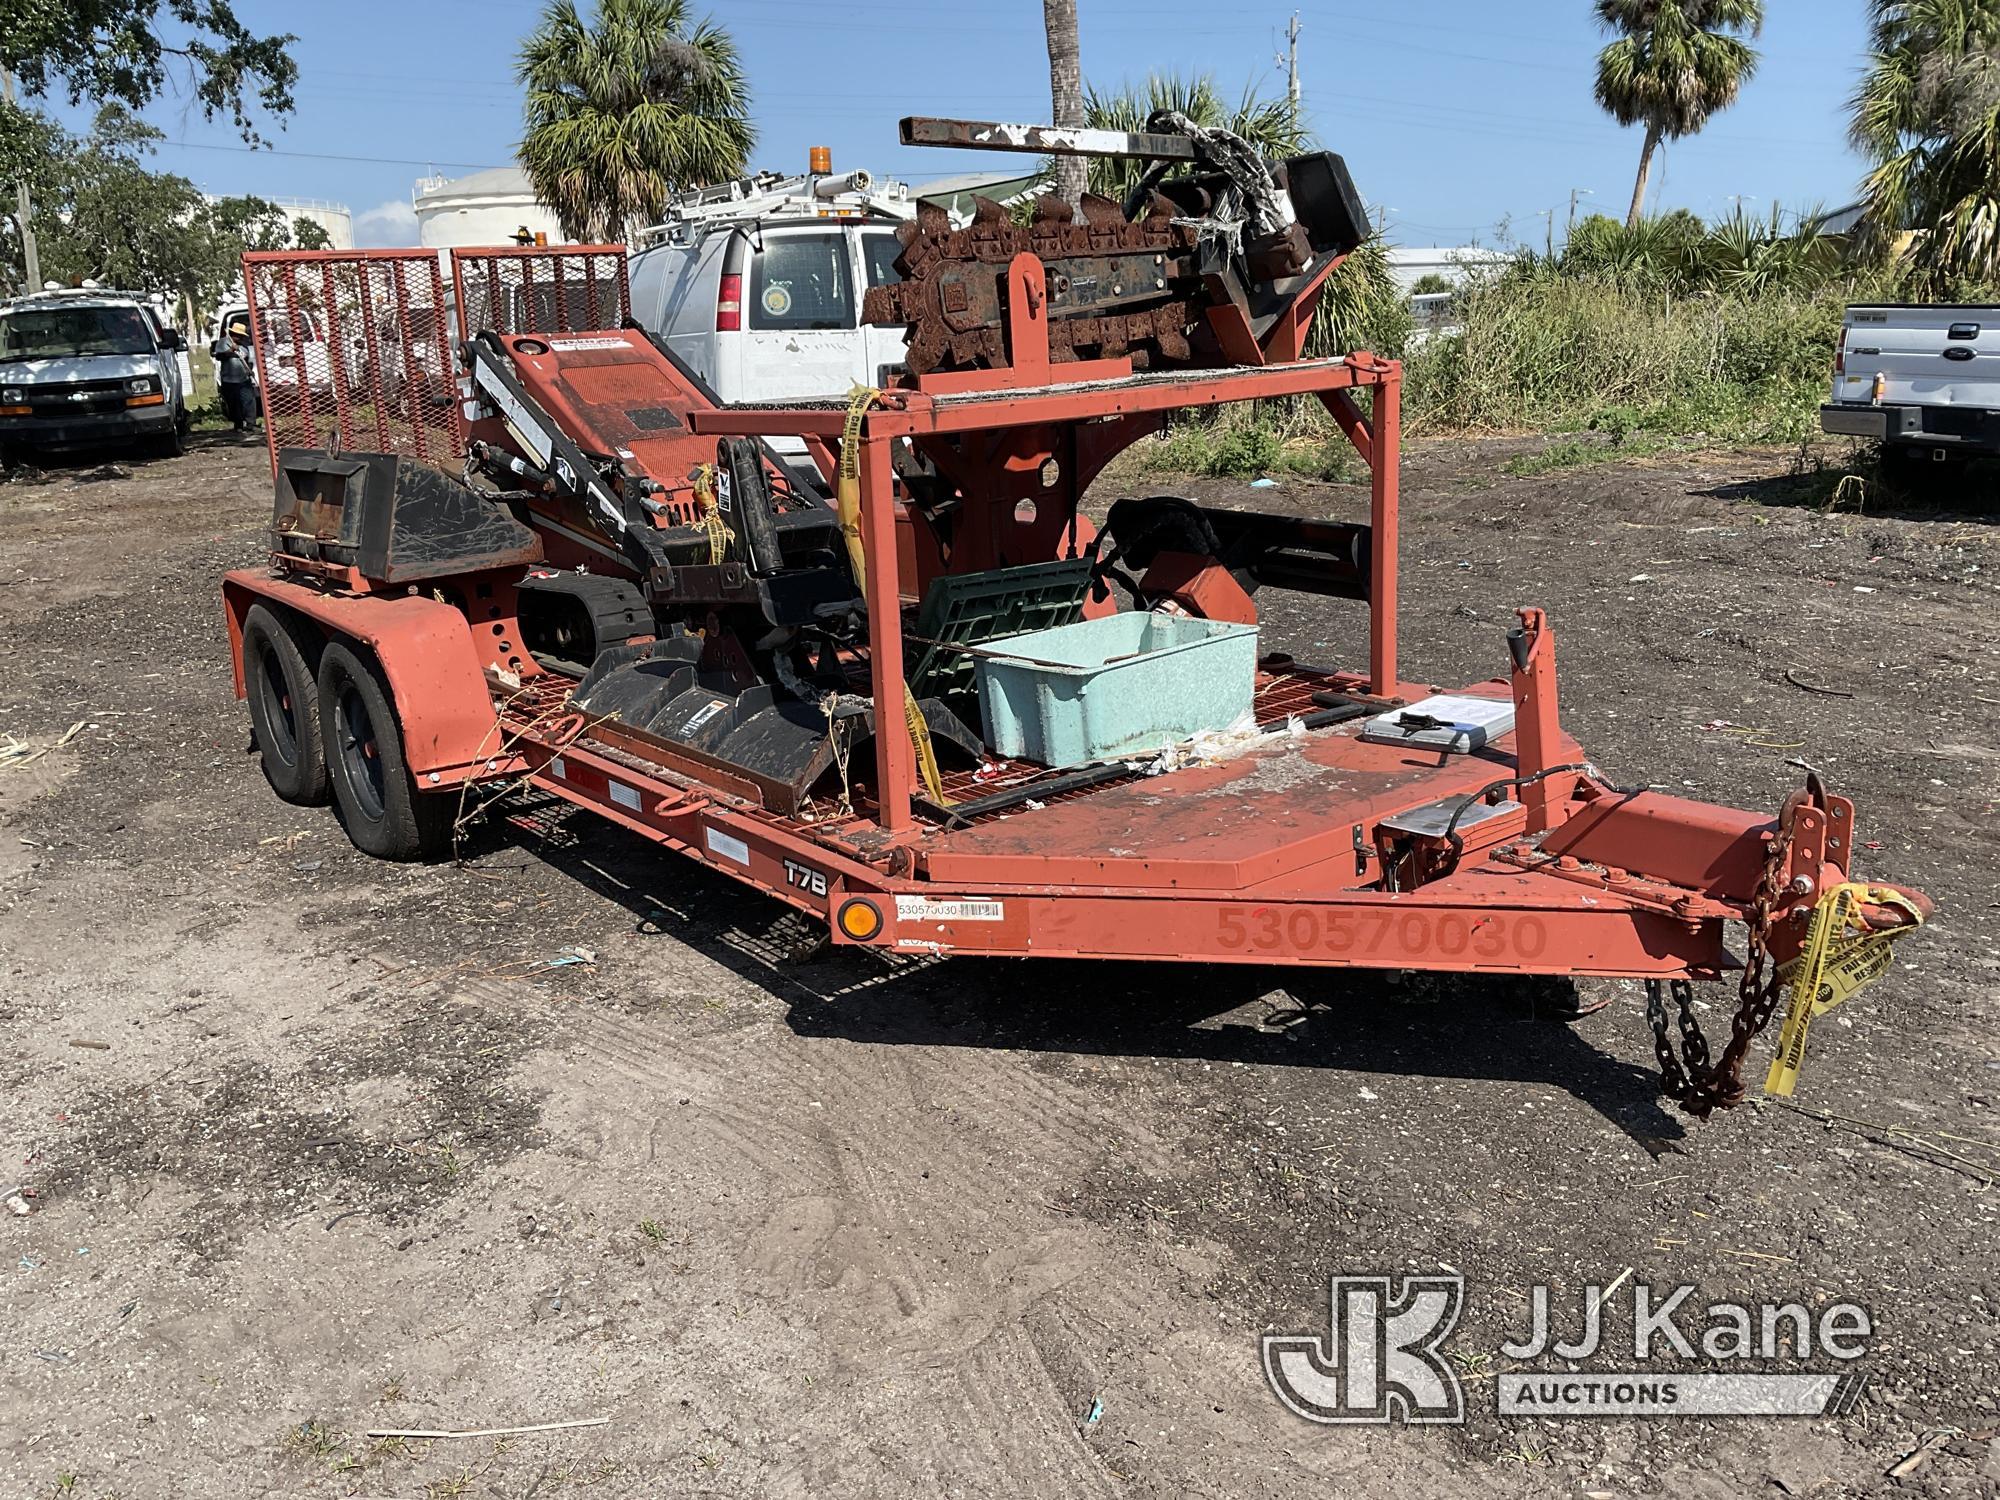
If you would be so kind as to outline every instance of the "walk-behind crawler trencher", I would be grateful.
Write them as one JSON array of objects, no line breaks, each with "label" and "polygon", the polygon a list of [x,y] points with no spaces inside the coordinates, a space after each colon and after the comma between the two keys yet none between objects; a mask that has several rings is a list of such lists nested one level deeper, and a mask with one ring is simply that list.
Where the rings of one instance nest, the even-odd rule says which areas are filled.
[{"label": "walk-behind crawler trencher", "polygon": [[[838,943],[944,955],[1063,956],[1627,978],[1645,981],[1665,1090],[1697,1116],[1738,1101],[1748,1046],[1792,991],[1771,1088],[1790,1090],[1810,1019],[1885,970],[1891,942],[1923,921],[1924,897],[1851,877],[1856,810],[1812,775],[1774,816],[1611,785],[1559,723],[1554,630],[1535,607],[1492,640],[1495,677],[1447,692],[1405,678],[1397,653],[1399,365],[1367,355],[1304,357],[1319,287],[1366,230],[1343,164],[1329,154],[1264,165],[1226,136],[1161,116],[1145,136],[905,120],[906,141],[1125,154],[1149,163],[1128,202],[1042,200],[1024,223],[988,203],[965,225],[929,209],[904,228],[894,279],[870,288],[830,234],[825,259],[731,288],[722,320],[810,308],[909,326],[909,364],[840,399],[729,407],[630,315],[622,251],[612,247],[454,251],[450,293],[432,252],[289,252],[245,257],[259,355],[297,354],[321,331],[331,388],[264,386],[276,492],[270,563],[223,581],[238,682],[273,789],[296,803],[330,799],[357,846],[388,859],[444,854],[462,814],[517,786],[539,787],[812,914]],[[1078,502],[1113,457],[1185,412],[1284,398],[1323,402],[1370,471],[1365,523],[1228,510],[1169,495],[1119,499],[1099,531]],[[1261,633],[1259,595],[1281,589],[1360,603],[1366,647],[1352,664],[1301,657]],[[1732,1035],[1712,1056],[1695,1021],[1694,982],[1737,985]]]}]

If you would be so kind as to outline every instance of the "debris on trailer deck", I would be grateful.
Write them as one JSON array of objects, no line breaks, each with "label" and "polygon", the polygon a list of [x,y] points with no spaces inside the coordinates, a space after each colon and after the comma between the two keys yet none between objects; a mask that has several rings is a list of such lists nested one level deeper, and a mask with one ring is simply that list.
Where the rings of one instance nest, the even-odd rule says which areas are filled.
[{"label": "debris on trailer deck", "polygon": [[1260,726],[1252,714],[1248,713],[1225,729],[1205,731],[1164,748],[1151,760],[1134,763],[1143,775],[1150,777],[1163,775],[1191,767],[1219,765],[1264,748],[1302,739],[1305,733],[1304,721],[1294,714],[1277,727]]}]

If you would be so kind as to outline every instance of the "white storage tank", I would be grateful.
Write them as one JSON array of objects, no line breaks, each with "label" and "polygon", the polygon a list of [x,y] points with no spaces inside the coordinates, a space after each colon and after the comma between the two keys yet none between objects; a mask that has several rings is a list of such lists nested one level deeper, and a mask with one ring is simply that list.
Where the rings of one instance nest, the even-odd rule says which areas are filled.
[{"label": "white storage tank", "polygon": [[294,198],[270,199],[291,218],[303,218],[315,222],[327,235],[330,249],[351,250],[355,246],[352,215],[348,205],[324,200]]},{"label": "white storage tank", "polygon": [[550,244],[564,242],[557,216],[537,201],[524,171],[516,167],[490,169],[457,179],[431,178],[418,181],[413,197],[420,246],[428,248],[482,247],[509,244],[520,229],[545,234]]}]

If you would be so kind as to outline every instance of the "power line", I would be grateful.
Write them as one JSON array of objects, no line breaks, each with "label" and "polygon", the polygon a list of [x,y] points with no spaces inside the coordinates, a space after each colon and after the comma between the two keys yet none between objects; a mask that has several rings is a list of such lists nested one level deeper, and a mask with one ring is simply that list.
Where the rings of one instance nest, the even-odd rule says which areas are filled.
[{"label": "power line", "polygon": [[254,155],[357,163],[425,167],[457,167],[478,170],[496,169],[500,164],[454,161],[436,158],[420,159],[403,159],[341,154],[296,151],[243,145],[200,143],[181,141],[168,141],[161,144],[179,149],[245,153]]}]

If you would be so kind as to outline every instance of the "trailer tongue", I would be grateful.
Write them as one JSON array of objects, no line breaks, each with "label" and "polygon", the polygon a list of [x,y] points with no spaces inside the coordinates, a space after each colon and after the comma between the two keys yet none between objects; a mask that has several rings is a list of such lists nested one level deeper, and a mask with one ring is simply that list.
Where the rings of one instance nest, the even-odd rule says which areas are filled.
[{"label": "trailer tongue", "polygon": [[[1493,645],[1496,676],[1449,692],[1404,677],[1396,642],[1400,367],[1372,357],[1300,358],[1318,287],[1339,256],[1337,158],[1252,181],[1227,141],[1171,130],[1111,144],[1168,163],[1143,175],[1167,207],[1138,222],[1088,207],[1080,227],[1047,207],[1019,231],[986,215],[965,233],[922,219],[906,239],[913,376],[844,401],[725,407],[628,317],[616,252],[603,248],[471,252],[459,258],[460,386],[442,409],[418,362],[335,361],[334,409],[270,412],[278,486],[271,564],[224,580],[238,675],[274,787],[300,801],[329,789],[358,845],[391,858],[438,852],[467,810],[525,784],[559,796],[813,914],[839,943],[944,955],[1111,957],[1642,979],[1666,1093],[1698,1117],[1739,1101],[1750,1044],[1787,1004],[1771,1088],[1790,1091],[1811,1019],[1873,979],[1929,903],[1897,887],[1852,881],[1855,809],[1812,776],[1774,817],[1611,784],[1559,724],[1554,630],[1532,607]],[[1078,503],[1112,457],[1185,409],[1298,397],[1323,402],[1371,470],[1367,517],[1341,522],[1223,510],[1173,496],[1119,500],[1100,535]],[[307,300],[371,328],[434,327],[440,307],[408,305],[417,252],[393,264],[401,305],[354,292],[382,279],[383,256],[306,253],[246,258],[261,322]],[[1296,658],[1260,624],[1264,590],[1298,591],[1361,605],[1366,638],[1353,665]],[[1081,307],[1081,262],[1170,254],[1196,257],[1136,301]],[[1731,1035],[1711,1050],[1695,1017],[1694,982],[1735,983]],[[1260,228],[1228,206],[1283,186],[1286,222]],[[799,437],[819,473],[792,468],[763,443]],[[421,462],[442,445],[461,468],[455,479]],[[1732,923],[1747,935],[1740,961],[1724,945]],[[911,136],[962,122],[905,122]]]}]

